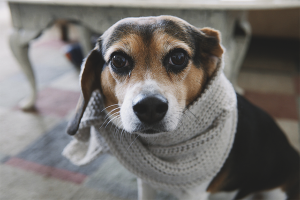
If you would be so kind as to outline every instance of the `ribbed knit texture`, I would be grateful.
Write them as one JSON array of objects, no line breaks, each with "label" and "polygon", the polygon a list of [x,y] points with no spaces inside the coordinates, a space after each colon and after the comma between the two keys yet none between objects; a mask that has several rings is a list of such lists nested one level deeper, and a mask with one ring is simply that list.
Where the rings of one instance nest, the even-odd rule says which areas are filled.
[{"label": "ribbed knit texture", "polygon": [[104,125],[105,117],[102,111],[103,107],[100,92],[95,92],[92,97],[81,121],[80,128],[74,139],[65,149],[63,154],[76,164],[85,164],[96,158],[101,153],[108,150],[130,171],[154,187],[167,190],[181,189],[185,190],[199,185],[205,181],[212,179],[222,167],[231,149],[236,129],[237,119],[237,104],[236,95],[232,85],[226,78],[220,68],[215,76],[209,83],[202,95],[195,101],[184,111],[180,121],[176,130],[171,132],[165,132],[151,135],[149,134],[131,134],[123,130],[120,130],[112,124]]}]

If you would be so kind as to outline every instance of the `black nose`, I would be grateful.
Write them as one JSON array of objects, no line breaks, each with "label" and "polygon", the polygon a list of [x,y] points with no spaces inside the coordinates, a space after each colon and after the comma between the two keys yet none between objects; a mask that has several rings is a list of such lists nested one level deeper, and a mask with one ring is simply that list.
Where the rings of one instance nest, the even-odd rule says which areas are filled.
[{"label": "black nose", "polygon": [[164,96],[157,94],[153,95],[149,95],[139,94],[133,101],[133,108],[134,112],[139,119],[143,122],[147,124],[152,124],[161,120],[165,115],[168,109],[168,103],[167,99],[163,97]]}]

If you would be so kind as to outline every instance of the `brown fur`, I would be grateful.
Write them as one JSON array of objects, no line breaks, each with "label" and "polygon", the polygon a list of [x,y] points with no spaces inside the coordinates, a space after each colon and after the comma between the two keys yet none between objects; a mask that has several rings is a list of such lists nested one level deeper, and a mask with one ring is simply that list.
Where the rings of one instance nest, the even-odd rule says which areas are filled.
[{"label": "brown fur", "polygon": [[[172,92],[177,99],[184,102],[183,105],[185,107],[195,100],[200,94],[207,80],[212,76],[218,65],[218,60],[212,56],[208,59],[206,69],[209,69],[207,74],[202,70],[205,69],[195,66],[190,60],[187,68],[182,73],[178,74],[167,73],[161,61],[166,54],[171,50],[177,48],[182,48],[186,50],[190,57],[192,56],[192,50],[188,45],[177,39],[167,34],[159,30],[154,32],[152,39],[146,43],[143,39],[142,36],[137,33],[133,33],[128,37],[123,37],[112,45],[106,52],[112,52],[120,50],[124,51],[134,59],[135,66],[131,73],[126,78],[122,77],[110,70],[105,69],[101,79],[105,79],[101,85],[107,84],[110,88],[114,87],[116,88],[110,90],[104,89],[102,91],[106,99],[115,99],[112,101],[105,101],[105,107],[114,108],[109,106],[116,103],[117,98],[119,103],[123,103],[124,91],[133,84],[140,82],[148,78],[154,79],[161,86],[164,91]],[[214,37],[218,36],[218,32],[212,31],[205,34],[213,34]],[[109,55],[105,54],[105,58],[109,58]],[[218,53],[223,52],[222,48]],[[117,79],[119,83],[115,83]]]},{"label": "brown fur", "polygon": [[104,94],[103,97],[104,103],[107,108],[106,107],[106,111],[112,115],[113,115],[118,112],[119,112],[118,104],[118,100],[116,97],[115,89],[116,85],[116,82],[112,76],[108,67],[106,68],[105,68],[101,74],[101,78],[102,92]]}]

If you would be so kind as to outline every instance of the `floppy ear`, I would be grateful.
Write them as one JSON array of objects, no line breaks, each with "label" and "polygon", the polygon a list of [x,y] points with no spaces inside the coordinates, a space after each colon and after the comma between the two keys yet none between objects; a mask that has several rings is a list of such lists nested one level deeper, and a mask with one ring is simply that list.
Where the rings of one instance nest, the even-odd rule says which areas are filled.
[{"label": "floppy ear", "polygon": [[208,76],[210,78],[221,65],[222,56],[224,51],[221,45],[221,36],[220,32],[214,29],[210,28],[203,28],[199,30],[201,35],[200,38],[199,43],[198,43],[200,51],[200,61],[203,65],[204,70]]},{"label": "floppy ear", "polygon": [[79,127],[80,122],[84,112],[86,108],[93,91],[97,89],[101,90],[100,81],[101,72],[102,68],[105,63],[101,53],[101,49],[97,45],[89,54],[83,63],[82,66],[80,78],[81,88],[81,94],[79,100],[77,104],[76,111],[74,116],[69,122],[67,129],[67,133],[70,135],[75,135]]},{"label": "floppy ear", "polygon": [[221,33],[218,31],[214,29],[205,27],[199,30],[204,33],[205,38],[203,47],[205,52],[210,54],[219,58],[221,58],[224,51],[221,45]]}]

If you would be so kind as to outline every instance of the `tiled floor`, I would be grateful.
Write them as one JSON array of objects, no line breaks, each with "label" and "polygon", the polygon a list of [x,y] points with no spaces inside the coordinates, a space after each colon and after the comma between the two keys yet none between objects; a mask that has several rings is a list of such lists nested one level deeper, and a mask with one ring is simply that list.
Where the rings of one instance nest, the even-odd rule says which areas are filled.
[{"label": "tiled floor", "polygon": [[[32,43],[30,51],[30,56],[36,74],[39,91],[37,106],[37,112],[22,112],[18,107],[18,103],[29,91],[27,82],[12,54],[9,49],[7,37],[9,32],[10,24],[9,12],[6,4],[0,2],[0,58],[1,62],[0,67],[1,71],[0,76],[0,200],[94,200],[98,199],[109,200],[136,199],[136,181],[133,175],[125,170],[114,158],[107,155],[102,156],[92,163],[83,167],[78,167],[73,165],[61,155],[62,150],[71,139],[65,132],[68,117],[72,113],[79,95],[78,73],[62,54],[65,44],[58,39],[58,32],[56,28],[52,28],[45,33],[42,38]],[[299,150],[299,110],[296,105],[300,103],[299,92],[299,64],[295,61],[299,55],[293,53],[276,51],[276,47],[271,47],[272,51],[268,51],[268,42],[257,48],[265,41],[254,40],[243,66],[238,82],[245,91],[245,96],[251,101],[269,112],[276,120],[280,126],[287,134],[292,144]],[[160,194],[159,199],[165,199],[165,194]]]}]

